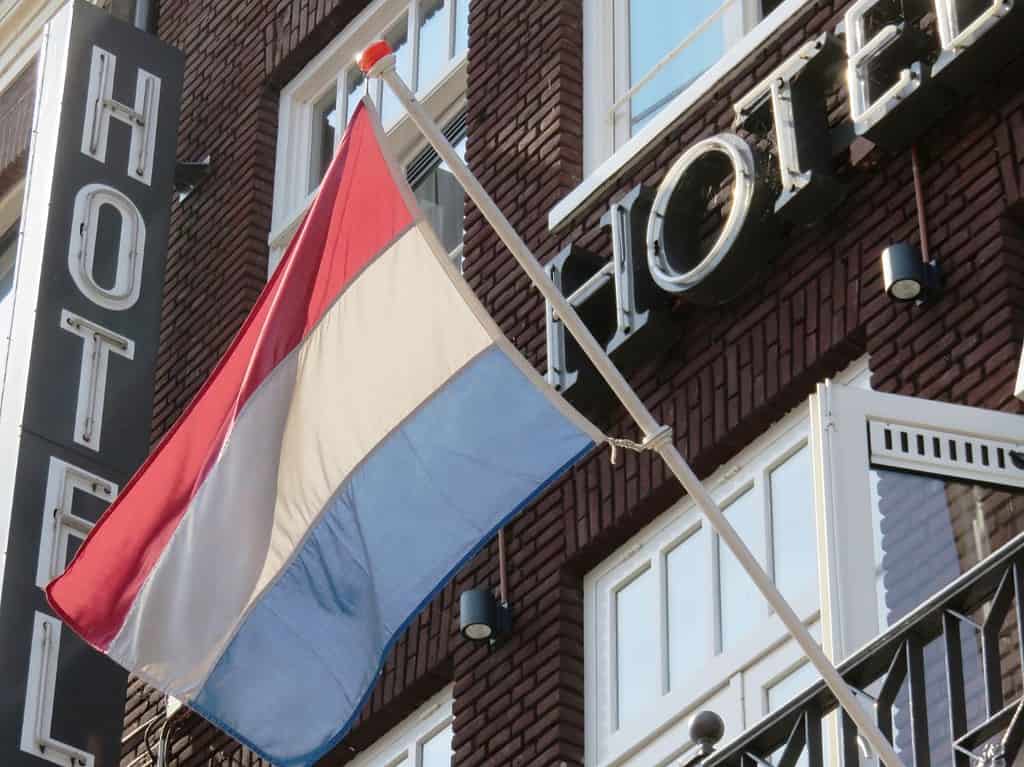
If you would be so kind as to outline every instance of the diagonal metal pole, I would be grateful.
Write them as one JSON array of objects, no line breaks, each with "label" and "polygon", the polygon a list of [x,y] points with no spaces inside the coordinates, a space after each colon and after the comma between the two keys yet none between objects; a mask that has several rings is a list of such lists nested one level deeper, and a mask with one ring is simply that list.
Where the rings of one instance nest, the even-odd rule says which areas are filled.
[{"label": "diagonal metal pole", "polygon": [[858,702],[851,689],[753,555],[675,446],[670,428],[659,424],[578,316],[575,310],[552,282],[533,254],[445,137],[439,127],[412,94],[395,69],[395,58],[386,43],[376,42],[359,57],[359,63],[367,77],[381,77],[406,109],[410,118],[463,187],[467,194],[545,298],[645,435],[644,446],[658,453],[744,569],[865,738],[887,767],[906,767],[870,715]]}]

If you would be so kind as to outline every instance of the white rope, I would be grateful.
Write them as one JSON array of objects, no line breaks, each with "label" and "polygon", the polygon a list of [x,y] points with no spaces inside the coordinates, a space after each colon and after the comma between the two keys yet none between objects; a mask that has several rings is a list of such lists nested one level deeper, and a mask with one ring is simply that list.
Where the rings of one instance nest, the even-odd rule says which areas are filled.
[{"label": "white rope", "polygon": [[618,453],[620,449],[629,450],[638,453],[652,450],[657,451],[664,443],[672,439],[672,429],[667,426],[662,426],[658,431],[642,442],[636,442],[628,439],[611,437],[606,436],[606,441],[611,449],[610,461],[612,465],[618,465]]}]

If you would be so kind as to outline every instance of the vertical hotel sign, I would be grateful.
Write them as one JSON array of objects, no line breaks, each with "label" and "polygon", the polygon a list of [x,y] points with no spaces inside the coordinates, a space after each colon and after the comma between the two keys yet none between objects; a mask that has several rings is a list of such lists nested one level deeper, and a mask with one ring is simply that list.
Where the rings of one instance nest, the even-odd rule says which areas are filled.
[{"label": "vertical hotel sign", "polygon": [[154,371],[175,159],[175,139],[184,65],[179,52],[90,4],[77,0],[60,11],[47,26],[39,59],[39,83],[17,263],[13,327],[6,375],[0,395],[0,661],[0,763],[7,767],[50,763],[72,767],[117,765],[127,674],[81,642],[50,613],[41,587],[62,571],[93,524],[148,453]]}]

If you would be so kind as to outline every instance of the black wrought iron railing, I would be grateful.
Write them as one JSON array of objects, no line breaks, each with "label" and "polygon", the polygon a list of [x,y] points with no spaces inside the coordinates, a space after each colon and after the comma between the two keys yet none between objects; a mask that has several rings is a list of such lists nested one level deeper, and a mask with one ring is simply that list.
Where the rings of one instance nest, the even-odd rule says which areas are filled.
[{"label": "black wrought iron railing", "polygon": [[[1024,655],[1021,628],[1024,624],[1024,538],[1022,534],[924,603],[842,664],[839,670],[869,710],[873,710],[880,729],[892,741],[909,767],[999,767],[1013,765],[1024,740],[1024,700],[1021,696]],[[863,767],[870,756],[851,719],[837,709],[836,699],[820,680],[745,732],[712,751],[711,741],[720,737],[707,715],[691,724],[691,732],[704,738],[705,756],[694,760],[710,767]],[[838,730],[838,765],[833,764],[836,751],[826,733]],[[835,711],[833,728],[823,728],[824,720]]]}]

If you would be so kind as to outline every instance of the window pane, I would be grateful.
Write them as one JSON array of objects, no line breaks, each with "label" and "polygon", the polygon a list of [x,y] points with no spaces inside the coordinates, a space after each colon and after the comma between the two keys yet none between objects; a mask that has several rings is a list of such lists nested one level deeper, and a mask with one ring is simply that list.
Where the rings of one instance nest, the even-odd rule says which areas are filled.
[{"label": "window pane", "polygon": [[813,485],[809,447],[805,446],[771,472],[772,544],[776,585],[788,600],[813,590],[816,601],[819,590],[818,582],[816,532],[814,514]]},{"label": "window pane", "polygon": [[[672,0],[629,0],[630,87],[636,84],[666,55],[691,34],[721,6],[722,0],[692,0],[682,3]],[[637,130],[673,97],[680,92],[722,56],[725,49],[724,17],[720,16],[678,52],[668,64],[631,99],[631,131]]]},{"label": "window pane", "polygon": [[449,724],[445,729],[439,732],[423,743],[421,749],[421,758],[420,767],[450,767],[451,763],[452,751],[451,745],[453,736],[452,726]]},{"label": "window pane", "polygon": [[470,0],[453,0],[455,3],[455,36],[454,55],[457,56],[466,50],[468,45],[469,7]]},{"label": "window pane", "polygon": [[885,615],[881,616],[883,625],[891,625],[923,601],[998,549],[1024,528],[1024,490],[995,488],[960,481],[877,468],[873,473],[877,482],[876,509],[878,566],[884,587]]},{"label": "window pane", "polygon": [[346,126],[348,125],[357,106],[362,98],[364,91],[365,78],[361,71],[357,68],[351,68],[346,75]]},{"label": "window pane", "polygon": [[713,632],[707,621],[711,615],[710,558],[706,539],[695,533],[671,550],[666,558],[668,598],[669,664],[670,690],[683,689],[688,678],[713,655]]},{"label": "window pane", "polygon": [[446,67],[449,59],[449,25],[448,4],[443,0],[420,0],[419,64],[419,72],[416,90],[420,92],[428,90],[435,84]]},{"label": "window pane", "polygon": [[[396,69],[398,73],[407,84],[411,82],[412,61],[410,48],[407,44],[408,36],[408,27],[407,14],[387,33],[386,39],[391,46],[396,58]],[[382,124],[388,125],[396,120],[402,113],[401,105],[388,86],[384,83],[382,101],[380,108]]]},{"label": "window pane", "polygon": [[[969,482],[885,469],[872,470],[877,565],[880,590],[880,626],[890,625],[1008,542],[1024,529],[1024,490],[996,488]],[[929,720],[937,723],[929,733],[934,767],[949,765],[948,699],[946,695],[944,649],[937,640],[924,648],[924,671]],[[979,635],[961,621],[961,638],[968,722],[976,723],[984,719],[984,690]],[[912,742],[907,696],[901,692],[893,711],[897,750],[909,753]],[[1012,610],[1001,631],[1002,658],[1019,658],[1015,614]],[[1002,663],[1004,694],[1009,700],[1019,697],[1020,661]],[[980,463],[997,458],[974,454],[969,459]]]},{"label": "window pane", "polygon": [[309,183],[310,192],[318,186],[333,156],[335,136],[335,132],[338,126],[338,115],[336,107],[336,94],[333,90],[318,101],[313,107],[313,126],[311,171]]},{"label": "window pane", "polygon": [[[719,585],[722,649],[727,650],[749,634],[766,613],[766,607],[762,597],[750,578],[720,539],[716,537],[719,561]],[[763,565],[764,547],[763,512],[756,500],[755,492],[748,491],[729,506],[725,512],[728,519],[742,539]]]},{"label": "window pane", "polygon": [[[447,251],[451,252],[463,242],[464,206],[465,197],[462,189],[446,164],[442,163],[416,182],[414,193],[421,208]],[[464,158],[466,141],[464,137],[454,146],[460,157]]]},{"label": "window pane", "polygon": [[657,641],[657,593],[654,572],[649,569],[630,583],[616,594],[616,627],[617,635],[616,650],[618,705],[618,722],[620,726],[635,717],[659,692],[657,669],[658,646]]},{"label": "window pane", "polygon": [[769,712],[775,711],[809,686],[818,676],[813,667],[810,663],[804,663],[768,689],[768,708]]}]

